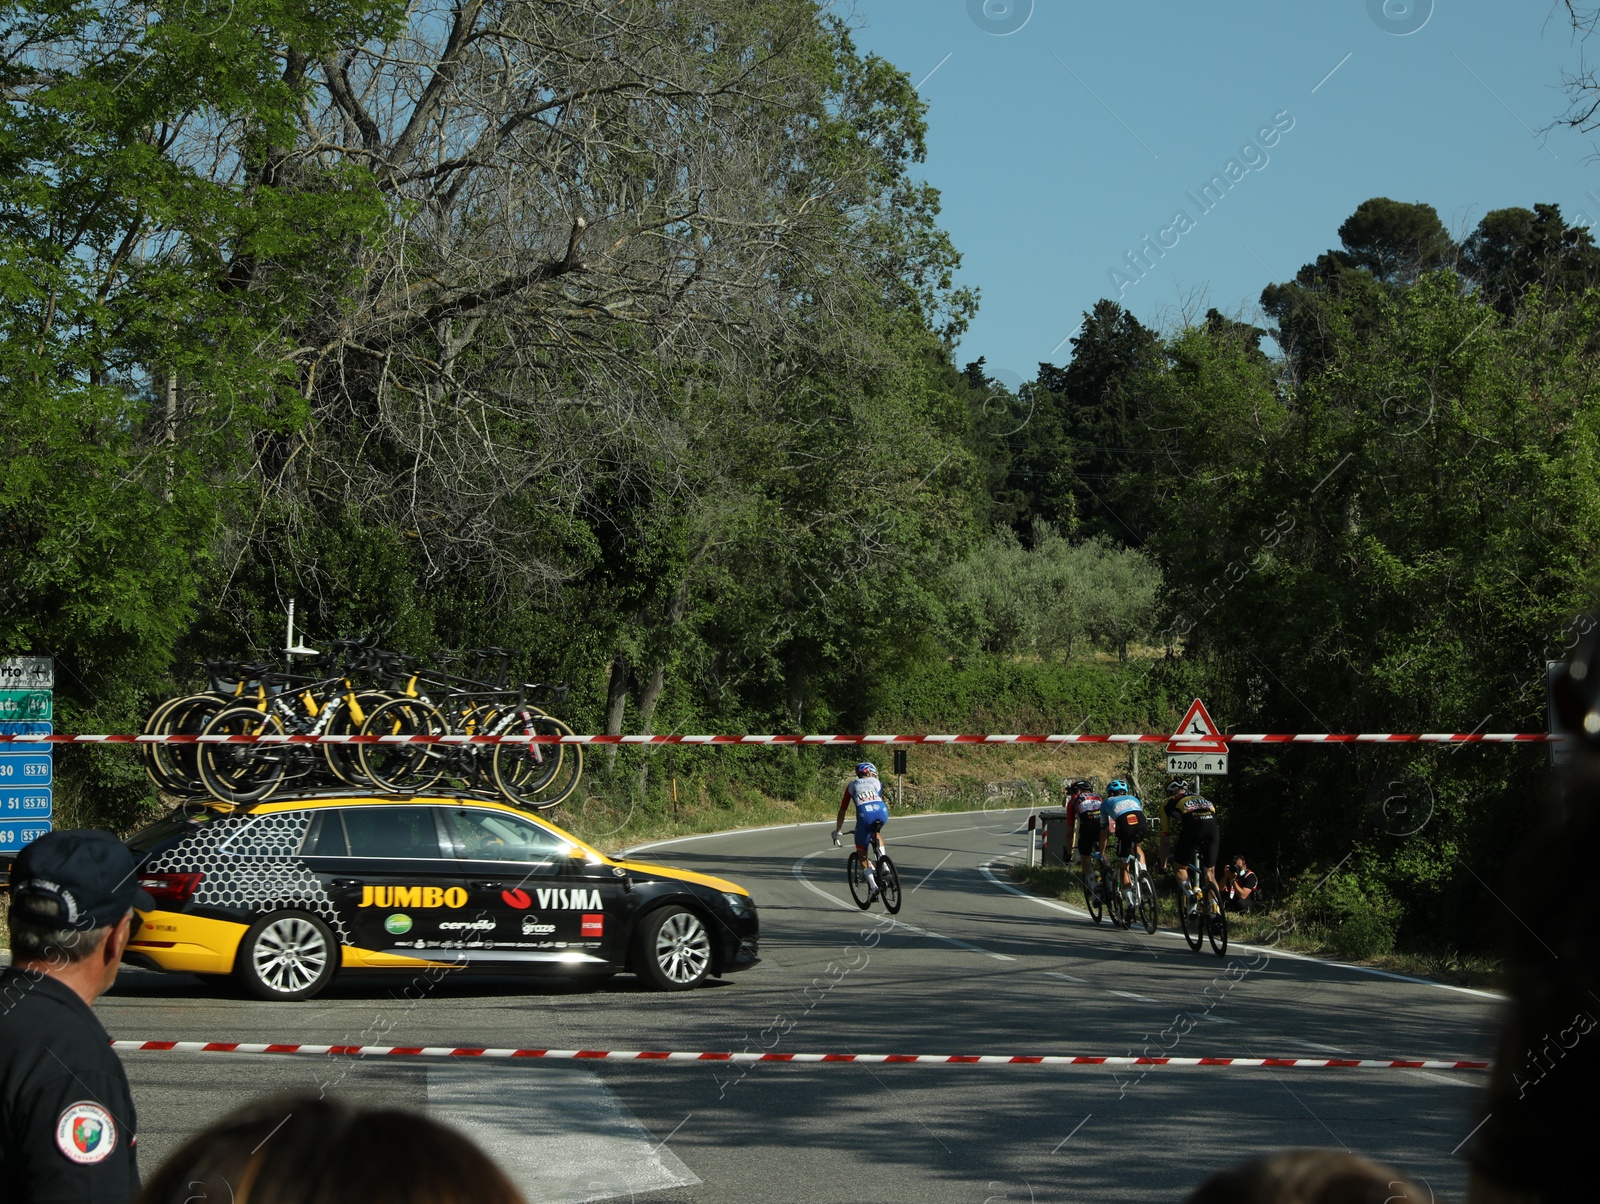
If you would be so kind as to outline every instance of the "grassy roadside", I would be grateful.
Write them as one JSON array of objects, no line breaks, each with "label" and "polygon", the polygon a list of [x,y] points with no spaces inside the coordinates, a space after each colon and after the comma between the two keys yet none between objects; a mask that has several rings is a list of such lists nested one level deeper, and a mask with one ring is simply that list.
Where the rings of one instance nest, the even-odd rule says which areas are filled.
[{"label": "grassy roadside", "polygon": [[[633,773],[586,772],[583,789],[570,801],[541,815],[606,852],[653,840],[779,824],[833,820],[845,783],[854,775],[844,763],[822,771],[794,798],[776,797],[744,781],[738,773],[681,779],[675,792],[668,777],[656,776],[644,798],[631,788]],[[1130,771],[1130,750],[1111,746],[994,745],[990,746],[919,746],[912,749],[901,802],[897,782],[887,771],[892,752],[885,747],[865,753],[879,763],[893,813],[959,812],[1059,805],[1062,779],[1081,776],[1101,779]],[[1147,773],[1159,768],[1148,751],[1143,758]]]},{"label": "grassy roadside", "polygon": [[[1259,946],[1275,946],[1290,952],[1357,964],[1452,985],[1499,990],[1505,987],[1503,966],[1490,957],[1398,952],[1367,958],[1352,958],[1340,952],[1336,935],[1299,922],[1292,904],[1253,915],[1229,914],[1229,942]],[[1013,880],[1041,894],[1082,908],[1085,899],[1076,873],[1060,867],[1032,867],[1013,863],[1009,868]],[[1156,874],[1163,928],[1179,929],[1171,876]]]}]

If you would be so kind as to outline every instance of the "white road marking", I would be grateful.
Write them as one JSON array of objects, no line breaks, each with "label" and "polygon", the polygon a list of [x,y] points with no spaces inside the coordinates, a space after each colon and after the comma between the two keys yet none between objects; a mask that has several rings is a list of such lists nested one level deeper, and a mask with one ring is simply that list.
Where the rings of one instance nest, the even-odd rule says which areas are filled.
[{"label": "white road marking", "polygon": [[[916,934],[933,938],[963,949],[981,954],[997,960],[1011,961],[1015,959],[922,927],[884,915],[875,919],[888,919],[893,926],[904,928]],[[801,858],[794,863],[792,871],[794,876],[805,888],[835,905],[852,910],[858,910],[853,902],[847,902],[821,889],[807,879],[804,874],[805,863],[811,859],[831,850],[818,850]]]},{"label": "white road marking", "polygon": [[1093,985],[1087,980],[1080,978],[1061,972],[1046,971],[1046,975],[1059,978],[1081,985]]},{"label": "white road marking", "polygon": [[1195,1019],[1215,1023],[1233,1025],[1238,1025],[1238,1021],[1227,1019],[1213,1015],[1207,1012],[1190,1012],[1186,1014]]},{"label": "white road marking", "polygon": [[1112,989],[1108,989],[1109,993],[1140,1002],[1155,1003],[1161,1002],[1153,998],[1126,991]]},{"label": "white road marking", "polygon": [[531,1204],[577,1204],[695,1185],[701,1181],[639,1122],[591,1070],[539,1068],[536,1072],[486,1073],[483,1066],[445,1065],[427,1067],[427,1105],[435,1118],[462,1132],[488,1152]]},{"label": "white road marking", "polygon": [[[690,835],[651,842],[631,847],[611,855],[617,859],[627,859],[640,852],[668,845],[721,837],[736,836],[807,827],[832,826],[833,820],[821,820],[783,824]],[[952,817],[956,812],[930,812],[894,817],[897,822],[911,822],[926,819]],[[1034,811],[1032,806],[965,813],[973,815],[1002,815],[1012,811]],[[919,833],[919,835],[931,835],[934,833]]]},{"label": "white road marking", "polygon": [[[1230,942],[1229,951],[1239,950],[1265,954],[1270,957],[1312,963],[1319,966],[1343,969],[1363,974],[1504,1002],[1508,997],[1501,993],[1458,986],[1386,971],[1371,967],[1339,962],[1271,947],[1259,946]],[[988,862],[977,867],[992,885],[1035,904],[1072,915],[1087,916],[1086,912],[1024,891],[998,878],[989,868],[995,862]],[[1156,935],[1176,940],[1183,939],[1180,933],[1159,929]],[[1266,972],[1251,970],[1252,974]]]}]

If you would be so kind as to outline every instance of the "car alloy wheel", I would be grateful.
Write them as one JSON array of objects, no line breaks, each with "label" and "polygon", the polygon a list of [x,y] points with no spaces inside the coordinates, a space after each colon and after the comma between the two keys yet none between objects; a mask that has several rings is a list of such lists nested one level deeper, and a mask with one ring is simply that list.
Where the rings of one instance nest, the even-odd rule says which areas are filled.
[{"label": "car alloy wheel", "polygon": [[682,908],[671,907],[647,916],[640,942],[644,973],[657,988],[668,990],[686,990],[698,985],[710,972],[712,960],[711,939],[705,925],[697,914]]},{"label": "car alloy wheel", "polygon": [[281,913],[257,922],[240,947],[240,973],[250,991],[261,998],[287,1000],[308,998],[320,992],[332,978],[336,966],[337,948],[326,926],[311,916],[295,913]]}]

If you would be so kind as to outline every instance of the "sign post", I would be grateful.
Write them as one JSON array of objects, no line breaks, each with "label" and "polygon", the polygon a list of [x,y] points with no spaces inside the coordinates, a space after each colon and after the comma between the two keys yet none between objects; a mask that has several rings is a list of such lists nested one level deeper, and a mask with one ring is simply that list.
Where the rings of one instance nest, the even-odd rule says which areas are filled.
[{"label": "sign post", "polygon": [[[1167,743],[1166,769],[1168,774],[1226,775],[1228,771],[1228,747],[1226,741],[1219,739],[1192,739]],[[1200,699],[1195,698],[1177,728],[1175,735],[1198,737],[1220,737],[1221,733]]]},{"label": "sign post", "polygon": [[[53,810],[53,754],[51,745],[6,744],[0,747],[0,853],[14,852],[51,829]],[[53,659],[49,657],[14,657],[0,659],[0,733],[19,735],[53,735]]]},{"label": "sign post", "polygon": [[1547,733],[1553,737],[1561,736],[1567,738],[1553,740],[1547,745],[1550,765],[1557,768],[1565,767],[1571,759],[1574,734],[1561,723],[1555,700],[1555,685],[1564,666],[1564,662],[1550,661],[1547,665]]}]

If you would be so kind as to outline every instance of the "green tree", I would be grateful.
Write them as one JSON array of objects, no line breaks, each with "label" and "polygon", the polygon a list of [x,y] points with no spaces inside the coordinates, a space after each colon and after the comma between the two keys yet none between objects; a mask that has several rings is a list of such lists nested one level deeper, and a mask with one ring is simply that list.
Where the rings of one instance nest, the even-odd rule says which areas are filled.
[{"label": "green tree", "polygon": [[1509,208],[1488,212],[1462,247],[1461,269],[1480,289],[1485,299],[1503,314],[1509,315],[1519,306],[1528,289],[1538,284],[1545,292],[1577,296],[1600,282],[1600,251],[1587,230],[1566,225],[1556,204],[1536,204],[1533,209]]}]

